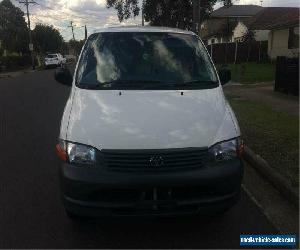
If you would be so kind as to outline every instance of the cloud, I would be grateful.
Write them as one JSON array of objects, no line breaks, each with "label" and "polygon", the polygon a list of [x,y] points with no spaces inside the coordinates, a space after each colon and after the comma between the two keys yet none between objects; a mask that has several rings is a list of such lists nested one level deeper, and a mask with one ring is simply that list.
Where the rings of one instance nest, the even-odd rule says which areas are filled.
[{"label": "cloud", "polygon": [[[74,27],[74,31],[76,39],[84,39],[84,28],[81,26],[87,25],[88,34],[92,33],[96,30],[105,27],[119,25],[141,24],[141,17],[133,18],[126,21],[120,24],[118,19],[116,10],[113,8],[108,9],[106,6],[106,0],[37,0],[37,5],[30,5],[30,9],[32,28],[38,23],[40,23],[52,25],[60,31],[66,41],[72,38],[71,29],[67,27],[70,25],[70,21],[73,21]],[[25,7],[16,0],[14,0],[14,4],[19,7],[25,12]]]},{"label": "cloud", "polygon": [[66,7],[73,11],[81,12],[83,13],[89,11],[100,11],[104,8],[106,8],[106,4],[105,0],[72,0],[70,1],[65,1],[66,3]]}]

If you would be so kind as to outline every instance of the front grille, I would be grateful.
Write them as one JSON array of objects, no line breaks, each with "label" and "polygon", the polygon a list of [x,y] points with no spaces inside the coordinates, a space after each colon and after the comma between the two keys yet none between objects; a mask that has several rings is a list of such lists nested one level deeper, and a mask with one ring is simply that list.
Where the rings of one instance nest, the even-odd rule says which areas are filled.
[{"label": "front grille", "polygon": [[173,202],[190,201],[213,197],[219,194],[221,196],[222,192],[216,190],[212,190],[204,187],[190,186],[192,187],[165,187],[151,188],[129,189],[104,189],[96,190],[84,196],[84,200],[90,201],[94,201],[110,203],[116,204],[131,203],[139,203],[152,204],[152,202]]},{"label": "front grille", "polygon": [[174,149],[152,150],[101,150],[102,155],[106,166],[110,169],[121,170],[132,170],[136,171],[140,170],[147,171],[162,171],[174,169],[199,168],[203,166],[208,157],[208,153],[207,149],[191,148],[186,149]]}]

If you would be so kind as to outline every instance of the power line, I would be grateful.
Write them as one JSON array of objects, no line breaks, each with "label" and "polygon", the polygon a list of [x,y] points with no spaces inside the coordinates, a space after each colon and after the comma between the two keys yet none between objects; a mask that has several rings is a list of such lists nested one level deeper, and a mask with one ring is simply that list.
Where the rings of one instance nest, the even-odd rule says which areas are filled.
[{"label": "power line", "polygon": [[61,28],[57,28],[61,31],[59,32],[63,32],[68,31],[66,30],[70,27],[67,27],[63,29]]},{"label": "power line", "polygon": [[48,24],[46,22],[37,17],[37,15],[31,15],[32,16],[32,20],[33,18],[36,24],[37,23]]}]

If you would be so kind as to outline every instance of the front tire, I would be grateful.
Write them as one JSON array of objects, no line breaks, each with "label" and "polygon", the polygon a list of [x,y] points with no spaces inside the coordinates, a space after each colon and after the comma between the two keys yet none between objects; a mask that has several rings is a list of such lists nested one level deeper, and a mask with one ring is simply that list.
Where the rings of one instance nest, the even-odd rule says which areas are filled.
[{"label": "front tire", "polygon": [[72,221],[77,221],[83,218],[81,217],[80,216],[73,213],[67,210],[65,210],[65,212],[69,219],[74,220]]}]

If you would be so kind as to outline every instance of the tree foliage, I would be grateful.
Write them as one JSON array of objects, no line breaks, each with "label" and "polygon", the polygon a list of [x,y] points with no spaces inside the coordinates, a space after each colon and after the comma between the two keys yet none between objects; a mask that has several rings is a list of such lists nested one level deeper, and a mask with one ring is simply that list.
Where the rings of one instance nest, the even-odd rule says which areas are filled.
[{"label": "tree foliage", "polygon": [[3,0],[0,4],[0,35],[1,47],[6,50],[10,52],[28,52],[28,32],[27,25],[24,18],[24,12],[19,8],[14,6],[10,0]]},{"label": "tree foliage", "polygon": [[223,0],[223,2],[224,6],[229,7],[233,5],[233,0]]},{"label": "tree foliage", "polygon": [[34,30],[33,31],[33,38],[34,44],[36,51],[41,53],[50,52],[56,52],[61,51],[63,46],[64,41],[59,31],[52,26],[43,24],[37,24]]},{"label": "tree foliage", "polygon": [[[193,21],[193,7],[192,0],[144,0],[144,12],[145,20],[151,24],[149,25],[162,26],[175,27],[185,29],[191,29]],[[135,17],[139,15],[140,11],[138,0],[107,0],[107,7],[109,8],[114,7],[117,11],[118,17],[120,22],[132,17]],[[232,0],[201,0],[201,11],[200,16],[202,21],[208,18],[209,14],[213,11],[213,7],[217,1],[222,1],[226,7],[232,4]]]},{"label": "tree foliage", "polygon": [[140,11],[140,8],[138,4],[138,0],[107,0],[107,6],[108,8],[113,7],[117,10],[118,17],[120,21],[121,22],[128,18],[138,16]]},{"label": "tree foliage", "polygon": [[68,43],[68,49],[70,54],[73,54],[77,56],[79,55],[83,46],[85,41],[83,40],[78,41],[76,40],[71,39]]},{"label": "tree foliage", "polygon": [[[192,0],[158,0],[154,1],[146,1],[144,7],[145,16],[145,20],[151,24],[149,25],[160,26],[175,27],[185,29],[192,29],[193,21],[193,11]],[[216,2],[216,0],[201,0],[201,11],[200,13],[201,21],[207,18],[212,11],[213,10],[213,6]]]}]

